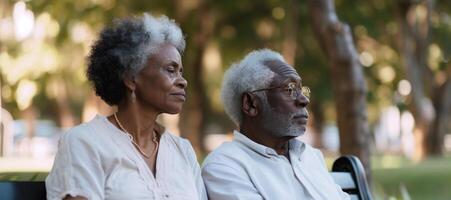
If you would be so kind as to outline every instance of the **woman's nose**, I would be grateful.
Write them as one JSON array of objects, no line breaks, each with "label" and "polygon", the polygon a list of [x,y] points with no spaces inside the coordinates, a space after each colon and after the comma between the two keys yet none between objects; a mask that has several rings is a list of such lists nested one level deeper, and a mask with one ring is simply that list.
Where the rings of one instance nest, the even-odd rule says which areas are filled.
[{"label": "woman's nose", "polygon": [[177,81],[176,83],[178,87],[183,88],[183,89],[187,87],[187,83],[188,84],[186,79],[182,76],[180,76],[177,80]]}]

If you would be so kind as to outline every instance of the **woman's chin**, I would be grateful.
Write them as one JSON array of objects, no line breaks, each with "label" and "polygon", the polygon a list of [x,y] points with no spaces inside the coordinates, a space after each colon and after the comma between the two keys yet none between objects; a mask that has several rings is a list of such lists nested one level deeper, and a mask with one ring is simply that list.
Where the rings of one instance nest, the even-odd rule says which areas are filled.
[{"label": "woman's chin", "polygon": [[178,107],[171,108],[167,110],[165,110],[167,111],[163,113],[172,114],[179,114],[182,110],[182,106]]}]

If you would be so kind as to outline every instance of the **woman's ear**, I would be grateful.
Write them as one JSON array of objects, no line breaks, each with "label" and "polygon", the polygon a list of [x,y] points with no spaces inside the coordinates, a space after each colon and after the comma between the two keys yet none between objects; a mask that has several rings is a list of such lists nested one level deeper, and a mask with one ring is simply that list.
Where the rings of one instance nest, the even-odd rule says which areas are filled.
[{"label": "woman's ear", "polygon": [[124,77],[123,81],[125,85],[130,91],[134,91],[136,87],[136,85],[135,76],[131,75],[129,76]]},{"label": "woman's ear", "polygon": [[253,117],[257,115],[258,113],[258,101],[256,97],[256,96],[251,93],[244,93],[242,99],[242,109],[243,113],[251,117]]}]

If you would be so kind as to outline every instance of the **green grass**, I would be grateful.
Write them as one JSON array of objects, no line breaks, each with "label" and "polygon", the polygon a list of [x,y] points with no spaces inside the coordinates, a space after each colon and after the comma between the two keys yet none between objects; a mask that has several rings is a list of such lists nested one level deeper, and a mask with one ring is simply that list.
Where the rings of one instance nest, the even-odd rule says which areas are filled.
[{"label": "green grass", "polygon": [[4,180],[13,181],[44,181],[48,174],[47,172],[2,172],[4,173],[0,173],[0,181],[6,181]]},{"label": "green grass", "polygon": [[401,166],[394,168],[373,168],[373,180],[374,192],[377,199],[388,199],[388,197],[393,197],[397,199],[402,199],[401,188],[403,184],[408,194],[412,200],[434,200],[451,199],[451,158],[432,158],[417,164],[402,162]]}]

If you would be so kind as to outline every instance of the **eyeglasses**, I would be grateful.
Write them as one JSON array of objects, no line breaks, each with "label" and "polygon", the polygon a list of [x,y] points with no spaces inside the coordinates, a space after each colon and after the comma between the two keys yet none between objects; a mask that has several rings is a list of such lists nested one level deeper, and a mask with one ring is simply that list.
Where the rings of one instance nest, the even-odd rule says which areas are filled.
[{"label": "eyeglasses", "polygon": [[284,88],[287,93],[288,93],[292,100],[296,100],[299,96],[301,93],[308,98],[310,98],[310,95],[311,91],[309,87],[305,86],[301,86],[300,84],[296,84],[295,82],[290,82],[289,84],[275,87],[260,89],[254,90],[249,93],[252,93],[267,90],[275,89],[280,88]]}]

